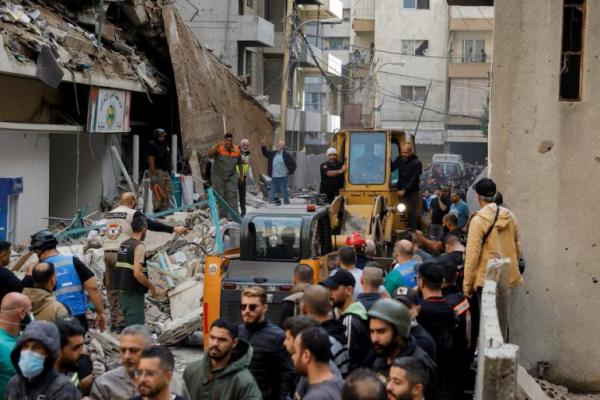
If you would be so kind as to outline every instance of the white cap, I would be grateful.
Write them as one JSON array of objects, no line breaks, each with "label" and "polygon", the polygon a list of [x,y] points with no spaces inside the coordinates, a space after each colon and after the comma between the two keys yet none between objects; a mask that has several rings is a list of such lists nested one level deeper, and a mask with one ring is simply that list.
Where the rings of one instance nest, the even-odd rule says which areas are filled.
[{"label": "white cap", "polygon": [[332,147],[331,147],[327,149],[326,155],[328,156],[332,154],[336,154],[337,156],[337,152],[336,148]]}]

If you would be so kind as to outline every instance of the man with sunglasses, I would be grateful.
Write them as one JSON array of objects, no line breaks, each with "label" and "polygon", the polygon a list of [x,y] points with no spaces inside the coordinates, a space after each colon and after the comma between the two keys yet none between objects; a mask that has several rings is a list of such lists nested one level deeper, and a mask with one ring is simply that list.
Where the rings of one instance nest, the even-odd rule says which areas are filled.
[{"label": "man with sunglasses", "polygon": [[293,393],[294,374],[289,356],[284,345],[285,335],[283,330],[266,318],[268,308],[266,292],[260,287],[250,287],[243,291],[241,297],[241,315],[243,323],[239,327],[239,338],[249,343],[254,350],[249,368],[250,371],[255,378],[265,400],[277,400],[285,398]]}]

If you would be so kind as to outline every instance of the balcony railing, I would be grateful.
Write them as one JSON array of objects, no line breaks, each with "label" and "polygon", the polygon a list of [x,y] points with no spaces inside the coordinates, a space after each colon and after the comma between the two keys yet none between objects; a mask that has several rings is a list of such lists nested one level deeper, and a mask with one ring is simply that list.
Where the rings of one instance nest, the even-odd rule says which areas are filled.
[{"label": "balcony railing", "polygon": [[492,59],[491,60],[491,55],[486,54],[484,55],[480,54],[478,55],[470,55],[454,56],[450,58],[451,63],[458,64],[487,64],[491,63]]}]

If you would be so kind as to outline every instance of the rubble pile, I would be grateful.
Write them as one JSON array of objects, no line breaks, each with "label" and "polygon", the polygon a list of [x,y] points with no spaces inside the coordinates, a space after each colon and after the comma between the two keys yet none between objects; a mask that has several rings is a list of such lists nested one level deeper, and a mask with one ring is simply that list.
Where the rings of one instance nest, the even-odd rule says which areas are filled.
[{"label": "rubble pile", "polygon": [[[135,47],[136,38],[131,29],[125,30],[113,24],[105,17],[100,17],[97,5],[67,7],[63,2],[57,1],[50,2],[27,0],[0,0],[0,39],[8,55],[21,64],[29,64],[37,66],[36,75],[48,85],[57,88],[64,74],[63,68],[86,75],[93,72],[102,74],[109,79],[120,79],[138,81],[148,88],[161,91],[166,87],[166,80],[162,74],[152,67],[150,60]],[[152,26],[160,26],[162,21],[158,21],[156,7],[160,6],[153,1],[141,2],[132,0],[123,2],[123,11],[133,19],[130,25],[149,27],[146,31],[148,36],[152,36]],[[101,29],[102,47],[95,34]]]}]

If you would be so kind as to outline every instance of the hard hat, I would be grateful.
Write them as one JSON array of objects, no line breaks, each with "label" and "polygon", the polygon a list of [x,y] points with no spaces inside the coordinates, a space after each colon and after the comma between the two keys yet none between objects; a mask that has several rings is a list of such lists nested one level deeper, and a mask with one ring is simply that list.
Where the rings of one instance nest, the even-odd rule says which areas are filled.
[{"label": "hard hat", "polygon": [[372,306],[368,312],[369,317],[382,320],[394,326],[398,335],[404,338],[409,338],[411,327],[411,316],[407,307],[403,304],[396,300],[386,298],[379,300]]},{"label": "hard hat", "polygon": [[47,230],[42,230],[31,236],[31,241],[29,249],[32,251],[41,251],[55,248],[57,246],[58,242],[56,238],[53,233]]},{"label": "hard hat", "polygon": [[347,246],[359,247],[363,247],[366,246],[366,242],[363,236],[358,232],[353,232],[352,234],[346,237],[345,244]]}]

